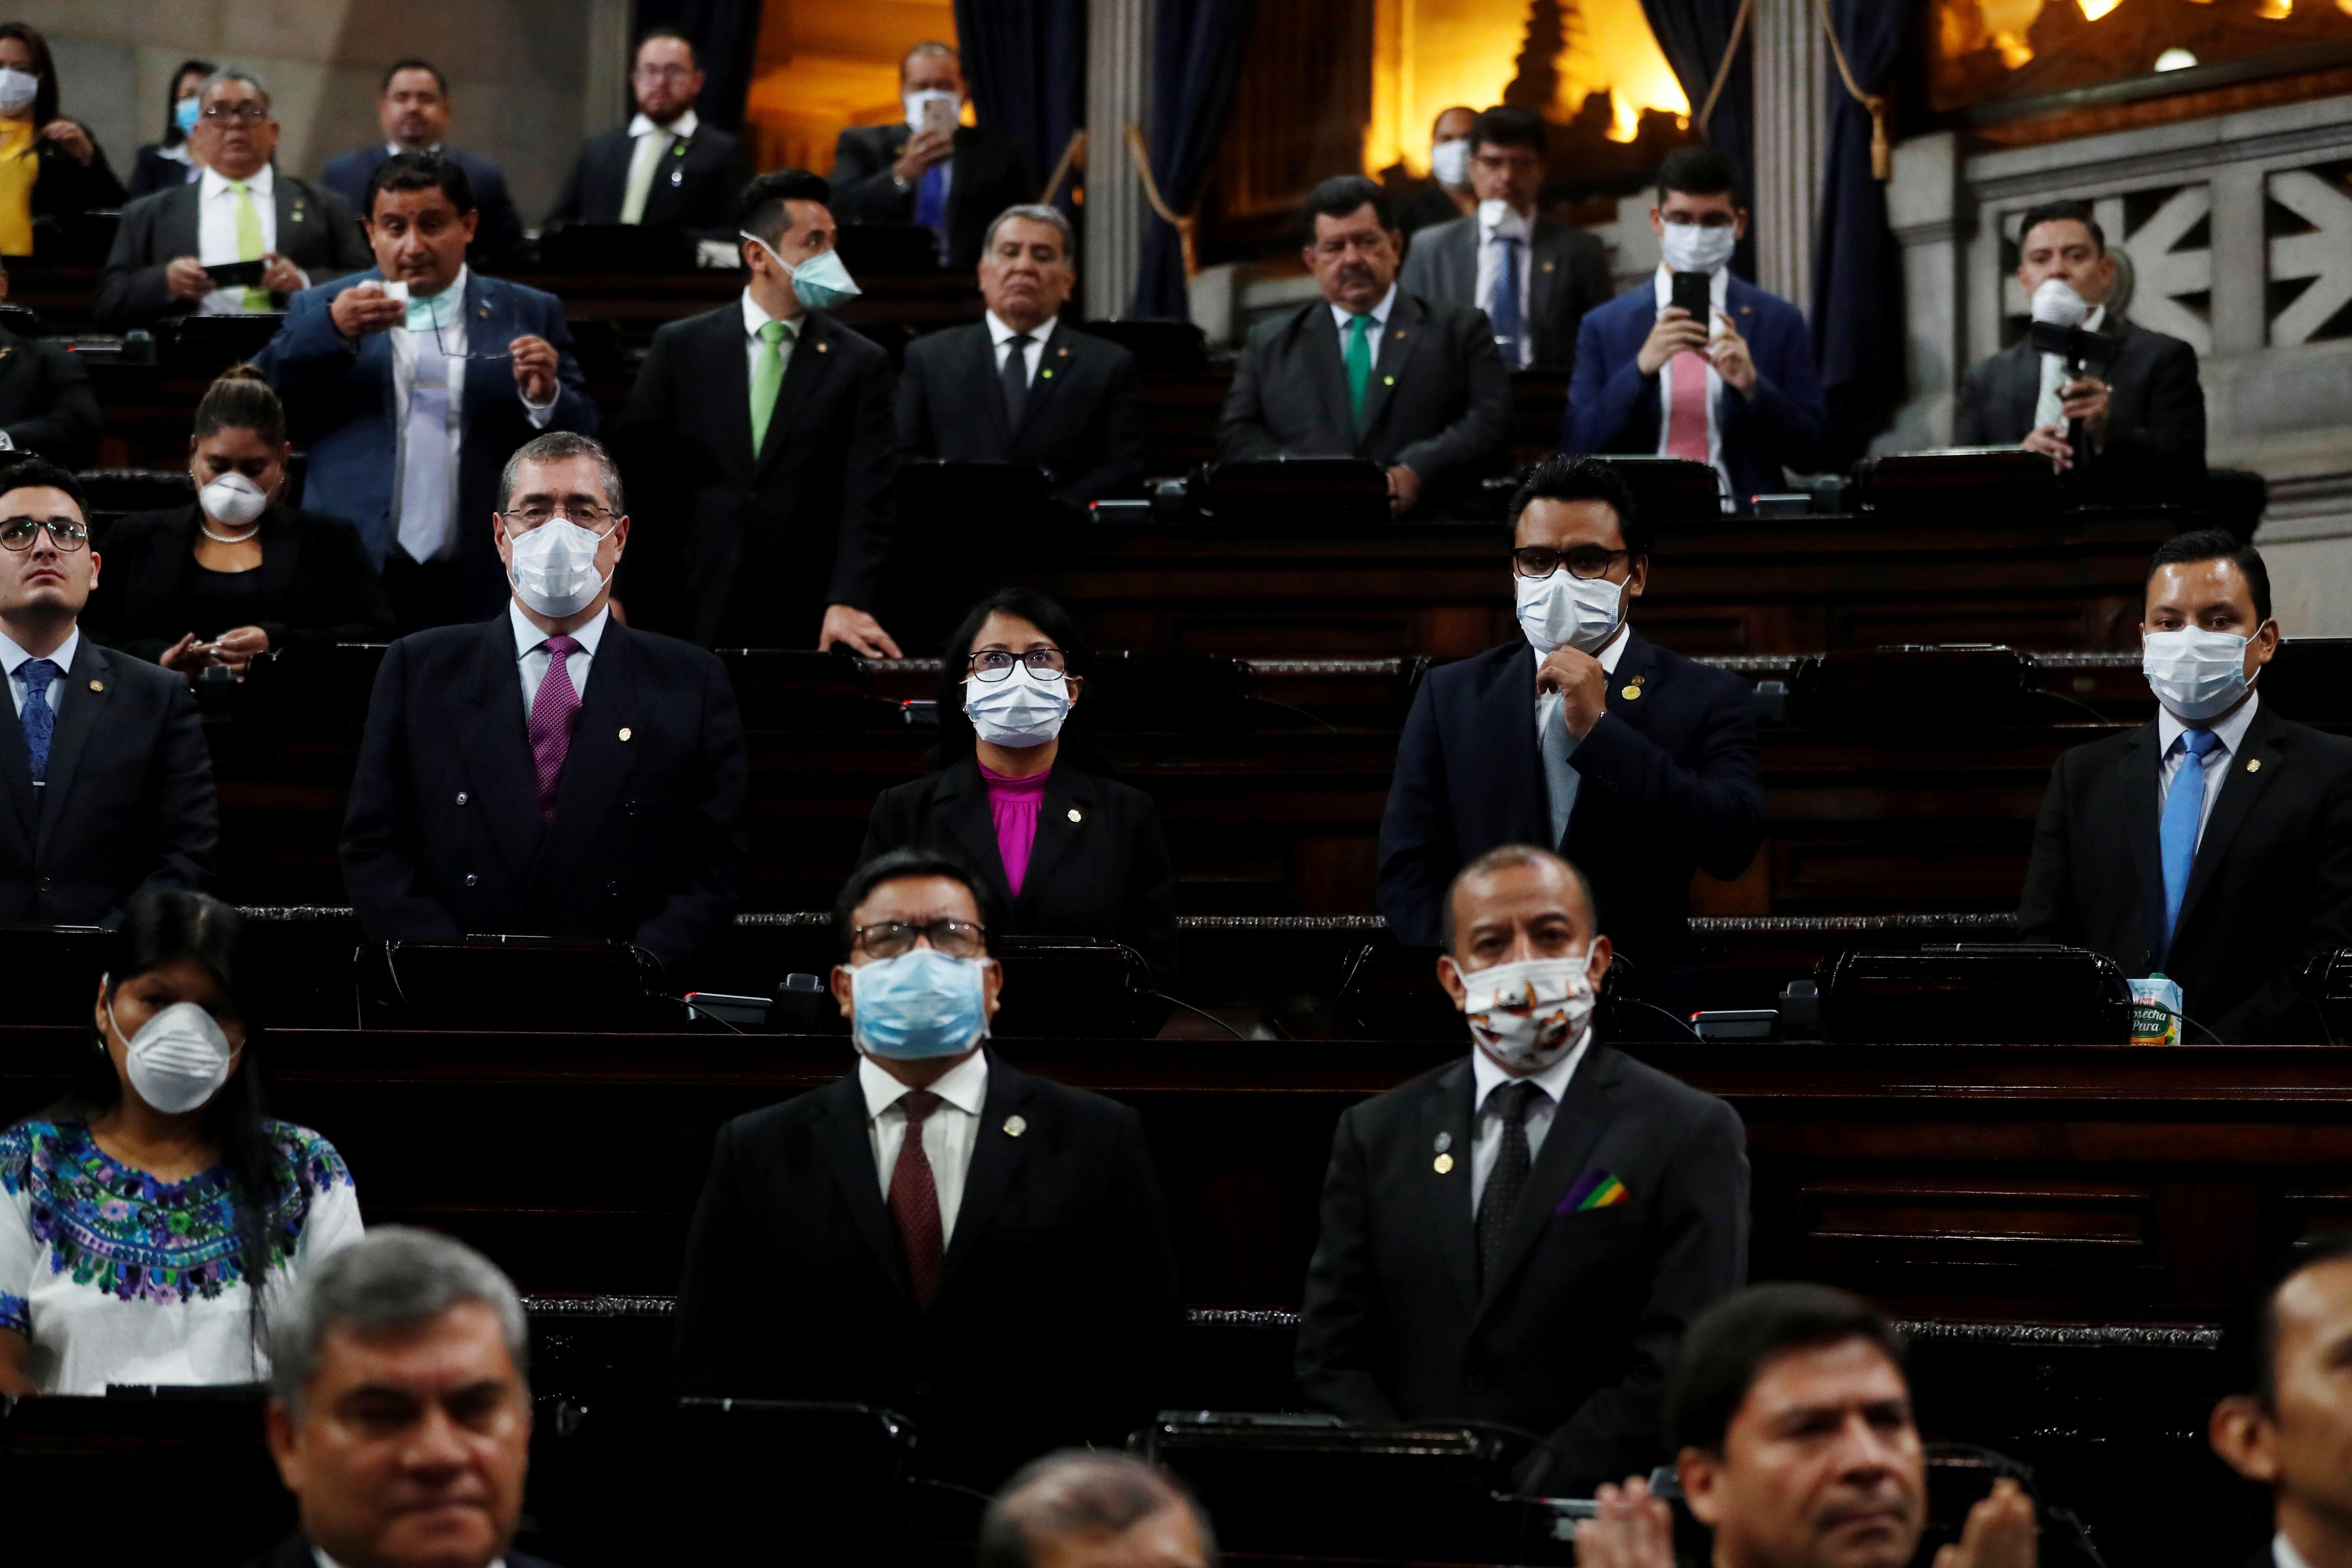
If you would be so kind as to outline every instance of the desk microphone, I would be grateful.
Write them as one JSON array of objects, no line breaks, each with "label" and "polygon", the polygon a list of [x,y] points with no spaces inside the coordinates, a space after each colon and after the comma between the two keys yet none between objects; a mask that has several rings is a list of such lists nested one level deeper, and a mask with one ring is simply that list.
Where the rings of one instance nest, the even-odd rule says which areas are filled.
[{"label": "desk microphone", "polygon": [[[2065,363],[2068,382],[2082,377],[2094,363],[2103,366],[2113,359],[2115,340],[2083,328],[2090,309],[2075,289],[2062,279],[2046,279],[2032,294],[2031,339],[2037,353],[2059,354]],[[2084,422],[2076,417],[2068,423],[2068,443],[2074,451],[2078,472],[2085,456]]]}]

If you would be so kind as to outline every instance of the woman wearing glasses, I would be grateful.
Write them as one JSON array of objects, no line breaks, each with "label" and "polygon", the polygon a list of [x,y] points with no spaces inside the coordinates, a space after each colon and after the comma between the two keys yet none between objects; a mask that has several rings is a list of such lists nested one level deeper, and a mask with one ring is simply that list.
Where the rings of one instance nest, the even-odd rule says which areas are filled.
[{"label": "woman wearing glasses", "polygon": [[40,32],[26,23],[0,22],[0,256],[29,256],[35,252],[35,225],[44,220],[54,222],[96,209],[119,207],[125,199],[123,188],[100,149],[82,124],[58,115],[59,89],[49,47]]},{"label": "woman wearing glasses", "polygon": [[1084,641],[1073,617],[1052,599],[1015,587],[994,594],[973,607],[946,646],[940,683],[940,772],[882,793],[872,814],[860,863],[891,850],[915,847],[957,856],[984,878],[1006,914],[1003,935],[1087,935],[1117,938],[1143,954],[1164,986],[1175,966],[1174,873],[1156,808],[1148,795],[1106,777],[1081,729],[1066,729],[1083,694]]},{"label": "woman wearing glasses", "polygon": [[221,374],[197,406],[189,449],[195,500],[180,508],[133,514],[116,522],[102,540],[105,568],[89,617],[107,645],[193,676],[208,667],[224,667],[241,677],[252,658],[292,646],[388,641],[394,633],[392,609],[353,524],[341,518],[281,504],[289,445],[284,407],[258,367],[242,363]]}]

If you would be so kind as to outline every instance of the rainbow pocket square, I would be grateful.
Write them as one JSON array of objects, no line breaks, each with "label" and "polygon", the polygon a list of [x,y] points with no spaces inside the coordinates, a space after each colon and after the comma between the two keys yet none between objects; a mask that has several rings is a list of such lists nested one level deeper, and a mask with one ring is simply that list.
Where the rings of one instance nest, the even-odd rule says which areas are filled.
[{"label": "rainbow pocket square", "polygon": [[1605,1208],[1630,1201],[1630,1192],[1620,1179],[1609,1171],[1597,1169],[1589,1173],[1575,1184],[1555,1209],[1556,1215]]}]

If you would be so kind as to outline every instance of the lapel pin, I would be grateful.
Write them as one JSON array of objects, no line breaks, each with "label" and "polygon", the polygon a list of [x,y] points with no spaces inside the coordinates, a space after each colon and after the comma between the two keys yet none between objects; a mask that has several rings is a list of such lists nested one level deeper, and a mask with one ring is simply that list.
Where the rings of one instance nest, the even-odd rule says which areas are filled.
[{"label": "lapel pin", "polygon": [[1436,1173],[1443,1175],[1450,1173],[1455,1163],[1450,1152],[1441,1152],[1434,1159],[1433,1167]]},{"label": "lapel pin", "polygon": [[1042,370],[1040,374],[1043,379],[1052,379],[1055,374],[1054,368],[1048,367]]},{"label": "lapel pin", "polygon": [[1067,811],[1067,819],[1074,824],[1080,822],[1083,818],[1080,810],[1074,806]]},{"label": "lapel pin", "polygon": [[[2246,772],[2251,773],[2259,772],[2263,763],[2259,757],[2249,760],[2246,765]],[[94,688],[97,683],[93,683]]]},{"label": "lapel pin", "polygon": [[478,316],[487,320],[490,313],[488,306],[485,304],[478,308]]},{"label": "lapel pin", "polygon": [[1434,1152],[1442,1153],[1450,1150],[1452,1140],[1450,1131],[1442,1131],[1436,1134],[1433,1142]]},{"label": "lapel pin", "polygon": [[1548,260],[1543,263],[1541,269],[1545,274],[1551,274],[1554,270],[1556,265],[1553,261]]},{"label": "lapel pin", "polygon": [[1396,384],[1396,378],[1392,375],[1387,375],[1383,377],[1383,384],[1391,387]]},{"label": "lapel pin", "polygon": [[623,742],[628,742],[632,738],[632,728],[625,726],[618,731],[618,740]]},{"label": "lapel pin", "polygon": [[1070,352],[1066,345],[1058,350],[1058,357],[1068,357]]},{"label": "lapel pin", "polygon": [[1017,1113],[1008,1117],[1003,1125],[1003,1131],[1009,1136],[1017,1138],[1023,1135],[1028,1126],[1024,1118]]},{"label": "lapel pin", "polygon": [[1629,684],[1622,689],[1620,694],[1622,699],[1628,700],[1638,700],[1643,694],[1641,687],[1636,684]]},{"label": "lapel pin", "polygon": [[815,345],[817,350],[820,353],[829,353],[829,343],[821,342]]},{"label": "lapel pin", "polygon": [[1405,340],[1407,334],[1404,329],[1398,329],[1394,334],[1394,340],[1401,342]]},{"label": "lapel pin", "polygon": [[13,346],[0,347],[0,359],[5,359],[7,355],[13,352]]},{"label": "lapel pin", "polygon": [[93,679],[89,682],[89,689],[93,692],[102,692],[105,687],[101,680]]}]

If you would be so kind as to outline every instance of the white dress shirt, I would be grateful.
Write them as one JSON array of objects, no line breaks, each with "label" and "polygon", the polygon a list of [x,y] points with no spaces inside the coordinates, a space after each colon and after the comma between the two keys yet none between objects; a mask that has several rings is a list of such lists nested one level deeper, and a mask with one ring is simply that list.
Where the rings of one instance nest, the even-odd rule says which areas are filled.
[{"label": "white dress shirt", "polygon": [[2272,1547],[2272,1553],[2274,1568],[2309,1568],[2308,1563],[2294,1546],[2283,1531],[2274,1533]]},{"label": "white dress shirt", "polygon": [[[1397,296],[1397,288],[1393,283],[1381,300],[1369,313],[1373,321],[1369,338],[1375,365],[1379,357],[1379,340],[1385,328]],[[1340,349],[1344,364],[1349,325],[1357,313],[1345,306],[1334,304],[1329,307],[1340,336]]]},{"label": "white dress shirt", "polygon": [[[464,302],[470,269],[464,265],[438,299],[446,296],[456,304],[438,331],[449,391],[447,484],[450,493],[449,515],[457,530],[482,525],[485,520],[463,516],[457,501],[464,433],[464,390],[467,365],[467,323]],[[394,376],[395,447],[392,468],[394,490],[390,513],[396,528],[403,510],[401,492],[405,464],[405,443],[410,402],[415,376],[417,335],[404,324],[389,329]],[[523,393],[520,382],[513,383],[533,429],[546,430],[562,393],[560,379],[546,402],[535,404]]]},{"label": "white dress shirt", "polygon": [[[1034,385],[1045,347],[1056,325],[1055,320],[1051,317],[1029,333],[1032,342],[1023,349],[1024,363],[1024,382]],[[1007,356],[1011,353],[1010,341],[1019,333],[991,310],[986,313],[985,320],[992,342],[994,366],[1001,380]]]},{"label": "white dress shirt", "polygon": [[[1474,1086],[1474,1127],[1471,1157],[1471,1214],[1475,1220],[1486,1184],[1496,1161],[1502,1138],[1503,1117],[1492,1100],[1495,1089],[1516,1080],[1493,1061],[1485,1050],[1475,1046],[1472,1050]],[[1544,1091],[1530,1101],[1524,1122],[1531,1162],[1539,1152],[1574,1072],[1590,1047],[1591,1034],[1589,1024],[1583,1037],[1558,1063],[1528,1079]]]},{"label": "white dress shirt", "polygon": [[[1597,656],[1606,676],[1612,678],[1629,640],[1630,622],[1625,620]],[[1541,736],[1554,711],[1564,700],[1563,692],[1554,691],[1538,691],[1536,705],[1537,734]],[[1538,664],[1552,650],[1536,644]],[[1579,739],[1571,732],[1569,738],[1571,752]]]},{"label": "white dress shirt", "polygon": [[[25,682],[16,677],[19,668],[34,657],[4,633],[0,633],[0,665],[8,678],[6,684],[16,712],[21,715],[28,696]],[[70,668],[79,646],[79,635],[78,625],[59,647],[47,657],[59,670],[59,675],[49,681],[46,695],[53,715],[59,710],[64,686],[64,672]]]},{"label": "white dress shirt", "polygon": [[[236,234],[236,194],[230,190],[227,178],[205,166],[194,176],[199,186],[199,240],[197,259],[207,267],[239,261]],[[274,168],[268,163],[243,182],[257,218],[263,253],[268,254],[278,250],[274,194]],[[202,314],[243,314],[244,286],[217,288],[199,300],[196,309]],[[310,278],[304,273],[300,286],[310,287]]]},{"label": "white dress shirt", "polygon": [[1480,221],[1475,301],[1478,309],[1487,312],[1491,321],[1496,282],[1499,277],[1504,248],[1499,241],[1506,237],[1517,242],[1516,269],[1520,317],[1518,338],[1505,356],[1510,369],[1523,368],[1531,361],[1532,221],[1530,216],[1507,210],[1502,219],[1492,225]]},{"label": "white dress shirt", "polygon": [[[2062,389],[2070,379],[2065,358],[2062,355],[2045,353],[2041,355],[2041,375],[2033,422],[2036,428],[2064,422]],[[2083,323],[2083,330],[2095,332],[2100,331],[2105,319],[2105,309],[2102,305],[2091,310]]]},{"label": "white dress shirt", "polygon": [[[987,1074],[986,1051],[976,1051],[929,1087],[942,1101],[921,1124],[922,1148],[932,1172],[940,1219],[942,1247],[951,1241],[985,1100]],[[857,1073],[868,1115],[868,1129],[882,1195],[887,1205],[893,1174],[908,1126],[903,1100],[910,1088],[861,1054]]]},{"label": "white dress shirt", "polygon": [[[2199,828],[2199,843],[2225,781],[2232,760],[2238,755],[2261,699],[2257,690],[2224,718],[2209,726],[2220,742],[2201,760],[2206,780]],[[2158,719],[2160,750],[2158,821],[2172,784],[2189,755],[2182,739],[2189,727],[2161,706]]]},{"label": "white dress shirt", "polygon": [[786,320],[791,331],[780,338],[776,345],[781,365],[787,371],[798,336],[805,325],[806,316],[792,319],[772,317],[757,304],[747,288],[740,298],[746,334],[747,375],[756,381],[759,360],[766,348],[759,335],[761,329],[772,320]]},{"label": "white dress shirt", "polygon": [[692,139],[698,128],[698,118],[691,107],[667,127],[659,126],[641,111],[634,116],[627,129],[634,143],[619,222],[634,225],[640,222],[654,183],[658,176],[659,163],[677,141]]},{"label": "white dress shirt", "polygon": [[[1707,461],[1717,472],[1727,510],[1736,489],[1722,455],[1722,436],[1718,405],[1725,384],[1710,360],[1706,371],[1706,411],[1707,426]],[[1659,373],[1660,418],[1656,456],[1669,456],[1675,367],[1671,359]],[[1723,323],[1715,318],[1727,310],[1728,265],[1717,268],[1710,277],[1710,339],[1723,335]],[[1657,309],[1662,311],[1673,304],[1673,270],[1662,263],[1654,279]]]},{"label": "white dress shirt", "polygon": [[[526,721],[552,658],[546,647],[549,636],[529,619],[519,602],[509,599],[509,617],[515,635]],[[594,658],[611,613],[609,604],[589,622],[567,634],[579,643],[579,648],[566,656],[566,670],[576,694],[584,701],[585,687]]]}]

